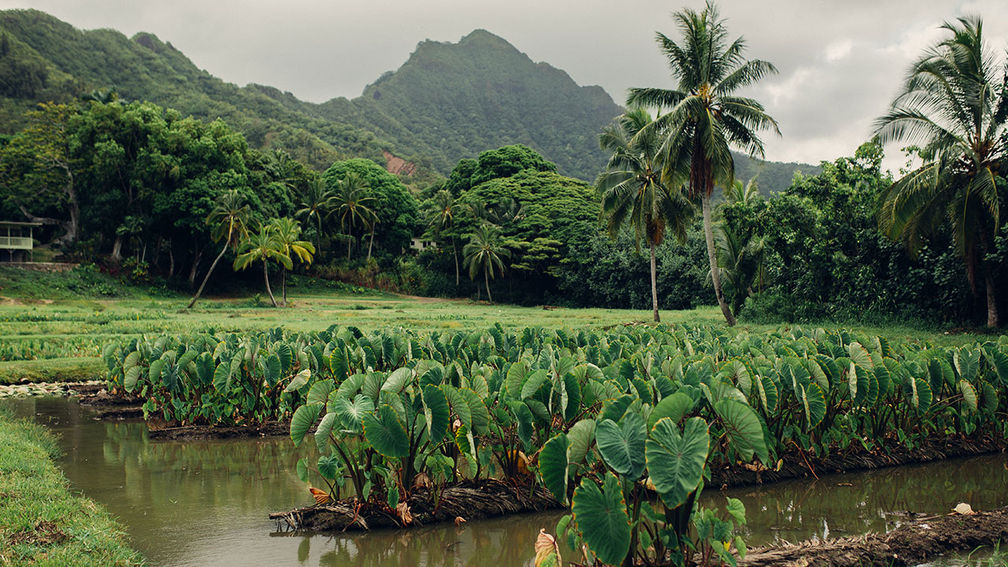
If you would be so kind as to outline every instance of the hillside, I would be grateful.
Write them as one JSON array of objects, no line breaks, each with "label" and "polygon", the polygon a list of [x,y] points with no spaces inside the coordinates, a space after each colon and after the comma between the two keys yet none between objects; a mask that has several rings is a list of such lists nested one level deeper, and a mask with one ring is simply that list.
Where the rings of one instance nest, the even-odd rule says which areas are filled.
[{"label": "hillside", "polygon": [[[542,62],[536,63],[505,40],[484,30],[476,30],[455,43],[423,41],[398,70],[384,74],[355,99],[337,98],[318,105],[303,101],[275,87],[253,84],[242,87],[223,81],[198,67],[175,47],[151,34],[141,32],[131,38],[111,29],[83,31],[38,10],[0,10],[0,133],[11,133],[23,125],[23,112],[41,100],[68,101],[89,93],[114,91],[122,98],[148,100],[206,120],[221,118],[245,134],[251,146],[263,149],[282,148],[321,171],[336,159],[367,157],[401,172],[449,172],[459,159],[508,144],[521,143],[532,147],[559,166],[560,173],[592,181],[606,159],[597,144],[597,132],[622,110],[600,86],[578,86],[565,72]],[[767,162],[759,164],[740,156],[737,176],[746,180],[759,171],[762,191],[786,189],[796,167],[813,172],[817,167]]]}]

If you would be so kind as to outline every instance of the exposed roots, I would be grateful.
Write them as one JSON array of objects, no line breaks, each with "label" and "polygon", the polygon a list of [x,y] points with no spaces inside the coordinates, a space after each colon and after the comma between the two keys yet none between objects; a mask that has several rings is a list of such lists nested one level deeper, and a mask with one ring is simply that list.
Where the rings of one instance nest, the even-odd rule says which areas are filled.
[{"label": "exposed roots", "polygon": [[811,567],[900,566],[915,565],[949,552],[970,551],[982,546],[991,547],[1000,542],[1008,542],[1008,507],[991,511],[963,515],[955,513],[921,518],[905,524],[886,534],[870,534],[859,537],[753,549],[739,565],[750,567],[776,566],[783,567]]},{"label": "exposed roots", "polygon": [[[496,480],[483,480],[478,482],[464,482],[448,486],[435,499],[435,494],[426,489],[419,489],[407,499],[408,510],[412,517],[409,526],[415,526],[450,521],[467,520],[558,508],[559,504],[542,488],[519,487]],[[382,505],[368,502],[358,507],[351,500],[296,509],[288,512],[270,514],[270,518],[277,522],[277,532],[305,532],[363,530],[386,527],[406,527],[405,523],[396,512]]]}]

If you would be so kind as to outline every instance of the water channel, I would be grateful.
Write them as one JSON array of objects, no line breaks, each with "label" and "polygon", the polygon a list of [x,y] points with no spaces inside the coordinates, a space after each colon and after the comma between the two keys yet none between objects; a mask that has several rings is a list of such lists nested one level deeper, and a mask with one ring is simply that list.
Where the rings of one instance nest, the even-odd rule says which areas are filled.
[{"label": "water channel", "polygon": [[[405,530],[387,530],[368,533],[303,536],[278,535],[268,513],[311,503],[311,497],[294,472],[298,454],[288,438],[177,442],[149,440],[144,423],[98,421],[75,401],[58,398],[31,398],[3,401],[17,415],[33,419],[58,433],[64,453],[59,462],[74,489],[104,505],[127,528],[132,544],[155,566],[175,567],[213,565],[400,566],[455,567],[493,563],[495,567],[531,566],[533,541],[541,526],[552,532],[560,513],[554,512]],[[719,505],[725,496],[740,498],[745,504],[749,523],[745,541],[751,546],[781,540],[794,541],[891,529],[910,513],[943,513],[963,501],[980,510],[1008,505],[1008,455],[993,455],[938,463],[780,483],[769,486],[705,492],[706,506]]]}]

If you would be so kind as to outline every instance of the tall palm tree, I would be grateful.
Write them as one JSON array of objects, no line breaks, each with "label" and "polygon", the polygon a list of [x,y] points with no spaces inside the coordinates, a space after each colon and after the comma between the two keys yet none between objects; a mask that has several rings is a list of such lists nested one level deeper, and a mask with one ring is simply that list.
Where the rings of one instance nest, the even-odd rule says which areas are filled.
[{"label": "tall palm tree", "polygon": [[975,292],[978,267],[982,270],[985,284],[989,327],[998,327],[999,318],[993,270],[983,256],[993,250],[995,230],[998,226],[1001,200],[995,181],[998,169],[1008,155],[1008,64],[998,65],[984,43],[982,19],[969,16],[941,26],[952,35],[926,51],[911,67],[901,93],[894,100],[888,113],[876,120],[877,133],[882,143],[910,141],[922,147],[923,165],[896,181],[883,195],[879,216],[880,228],[894,238],[902,239],[914,253],[919,249],[925,237],[944,225],[952,227],[956,248],[965,261],[969,281]]},{"label": "tall palm tree", "polygon": [[[457,201],[449,190],[441,189],[427,203],[426,218],[429,229],[437,239],[453,228],[457,205]],[[456,289],[459,285],[460,280],[457,244],[455,235],[448,236],[451,242],[455,267],[456,283]]]},{"label": "tall palm tree", "polygon": [[764,156],[763,143],[756,134],[766,128],[780,134],[776,121],[767,114],[759,101],[732,93],[755,83],[767,74],[776,72],[775,66],[765,61],[744,59],[745,42],[742,36],[729,43],[728,33],[715,5],[709,1],[701,13],[687,8],[674,14],[682,35],[680,44],[658,32],[657,40],[668,61],[673,77],[679,81],[676,89],[644,88],[630,89],[627,106],[638,105],[671,109],[655,120],[653,127],[665,132],[666,171],[672,174],[688,173],[689,196],[701,201],[705,236],[715,295],[728,325],[735,325],[735,320],[725,300],[718,272],[711,216],[711,198],[715,185],[732,186],[734,179],[734,163],[730,148],[735,147],[755,156]]},{"label": "tall palm tree", "polygon": [[323,180],[316,179],[309,184],[304,192],[300,197],[299,209],[295,212],[295,216],[303,219],[306,224],[314,223],[317,231],[317,237],[320,243],[323,235],[322,223],[325,218],[329,216],[336,207],[337,201],[335,193],[326,186]]},{"label": "tall palm tree", "polygon": [[602,199],[602,214],[606,217],[609,236],[614,238],[626,222],[634,228],[638,250],[642,239],[648,244],[650,251],[650,268],[652,303],[655,323],[660,321],[656,280],[656,259],[655,250],[664,240],[666,231],[671,230],[681,243],[685,241],[687,229],[694,210],[679,188],[665,183],[672,177],[665,175],[662,150],[663,138],[657,129],[648,127],[654,123],[649,112],[639,107],[630,110],[604,129],[600,137],[600,146],[612,154],[606,168],[597,180],[597,187]]},{"label": "tall palm tree", "polygon": [[271,260],[279,262],[287,269],[292,269],[293,263],[290,256],[285,255],[282,243],[269,224],[262,226],[259,231],[248,234],[241,244],[233,266],[235,270],[242,270],[260,260],[263,264],[263,270],[266,289],[271,300],[273,307],[277,307],[277,303],[271,289],[269,282],[268,265]]},{"label": "tall palm tree", "polygon": [[223,240],[224,244],[220,252],[211,265],[196,293],[187,306],[187,309],[192,307],[199,298],[216,266],[229,248],[236,248],[247,233],[247,226],[251,212],[249,207],[236,190],[230,190],[222,195],[213,209],[206,219],[206,223],[212,227],[212,236],[214,241],[218,242]]},{"label": "tall palm tree", "polygon": [[373,209],[376,200],[370,193],[370,188],[364,178],[354,172],[350,172],[338,183],[334,212],[339,219],[341,229],[349,236],[347,248],[347,260],[350,261],[351,247],[353,239],[353,230],[359,226],[366,226],[376,221],[377,217]]},{"label": "tall palm tree", "polygon": [[493,279],[496,274],[503,275],[505,267],[504,260],[510,257],[510,251],[503,245],[499,228],[488,223],[483,223],[472,233],[470,241],[463,248],[464,263],[469,270],[470,278],[474,280],[479,272],[483,273],[488,299],[492,304],[492,298],[489,286],[489,279]]},{"label": "tall palm tree", "polygon": [[765,240],[752,234],[741,235],[733,231],[723,222],[714,228],[717,249],[718,269],[720,278],[725,287],[727,299],[734,315],[738,314],[747,297],[761,289],[765,274],[764,260],[765,252]]},{"label": "tall palm tree", "polygon": [[737,180],[729,187],[725,189],[725,199],[728,204],[737,203],[744,205],[750,205],[761,197],[758,184],[757,177],[753,176],[747,183],[743,184],[741,180]]},{"label": "tall palm tree", "polygon": [[[275,236],[281,248],[282,253],[291,260],[296,258],[307,264],[311,264],[315,251],[315,247],[311,242],[300,240],[301,227],[299,222],[288,217],[271,219],[269,228]],[[282,269],[282,306],[287,307],[286,280],[287,267],[285,265]]]}]

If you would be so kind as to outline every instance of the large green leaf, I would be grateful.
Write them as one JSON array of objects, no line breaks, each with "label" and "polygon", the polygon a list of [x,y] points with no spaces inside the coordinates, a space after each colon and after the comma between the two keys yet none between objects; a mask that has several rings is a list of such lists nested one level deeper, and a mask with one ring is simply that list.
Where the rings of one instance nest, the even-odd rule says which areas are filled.
[{"label": "large green leaf", "polygon": [[323,408],[323,404],[317,403],[302,405],[295,411],[292,417],[290,427],[290,435],[293,442],[296,447],[300,445],[306,433],[316,422]]},{"label": "large green leaf", "polygon": [[358,434],[362,433],[363,429],[363,418],[374,410],[374,405],[370,398],[362,394],[357,394],[353,400],[333,394],[330,398],[328,405],[328,411],[338,416],[342,427]]},{"label": "large green leaf", "polygon": [[278,382],[281,375],[281,367],[282,367],[280,359],[276,354],[271,354],[265,358],[265,378],[268,384],[272,389]]},{"label": "large green leaf", "polygon": [[539,455],[539,467],[542,478],[543,484],[554,496],[560,503],[565,504],[567,496],[568,470],[569,465],[567,456],[568,442],[567,434],[560,433],[548,441],[543,447]]},{"label": "large green leaf", "polygon": [[826,412],[826,402],[823,392],[817,383],[811,382],[806,385],[799,385],[799,390],[806,420],[807,431],[810,431],[818,425],[824,417]]},{"label": "large green leaf", "polygon": [[443,440],[447,432],[450,419],[450,413],[448,403],[444,393],[440,387],[433,385],[426,385],[423,390],[423,397],[424,413],[427,424],[428,435],[432,443],[436,445]]},{"label": "large green leaf", "polygon": [[703,470],[708,454],[710,441],[707,423],[701,418],[695,417],[687,420],[681,435],[676,423],[670,418],[661,418],[652,429],[646,444],[646,454],[648,473],[653,484],[667,507],[672,508],[680,506],[697,487],[701,481]]},{"label": "large green leaf", "polygon": [[388,375],[381,387],[381,391],[385,392],[400,393],[412,377],[412,370],[406,367],[402,367],[395,370]]},{"label": "large green leaf", "polygon": [[724,399],[714,403],[714,409],[726,432],[729,444],[744,460],[748,461],[752,459],[754,454],[765,464],[769,460],[762,426],[757,415],[750,406],[732,399]]},{"label": "large green leaf", "polygon": [[538,370],[529,375],[522,385],[520,393],[520,398],[525,399],[530,397],[536,393],[541,387],[549,381],[549,377],[546,370]]},{"label": "large green leaf", "polygon": [[326,379],[314,383],[309,390],[306,402],[309,404],[323,404],[327,403],[330,394],[334,388],[334,384],[332,379]]},{"label": "large green leaf", "polygon": [[376,411],[365,415],[363,419],[365,438],[378,453],[387,458],[399,458],[407,456],[409,449],[409,441],[407,431],[392,407],[386,404],[381,404]]},{"label": "large green leaf", "polygon": [[338,415],[331,412],[325,414],[319,423],[314,434],[316,444],[320,452],[324,454],[328,452],[329,443],[329,439],[334,427],[338,422]]},{"label": "large green leaf", "polygon": [[474,433],[480,435],[485,434],[488,430],[490,422],[490,417],[488,409],[476,392],[468,388],[462,388],[458,390],[469,409],[469,413],[471,420],[470,427]]},{"label": "large green leaf", "polygon": [[959,381],[958,386],[964,400],[965,406],[970,410],[974,412],[978,411],[978,395],[974,386],[964,379]]},{"label": "large green leaf", "polygon": [[[289,384],[285,387],[284,392],[288,393],[296,391],[307,384],[311,374],[310,370],[306,368],[297,373],[291,380]],[[218,366],[218,371],[226,365],[222,364]]]},{"label": "large green leaf", "polygon": [[646,463],[645,452],[645,443],[647,435],[646,426],[643,420],[638,414],[627,412],[618,424],[609,419],[603,420],[597,424],[595,434],[598,449],[604,461],[617,473],[632,481],[637,480],[643,472]]},{"label": "large green leaf", "polygon": [[567,451],[567,460],[572,465],[580,464],[584,460],[591,445],[594,440],[595,422],[592,418],[585,418],[574,424],[567,433],[569,444]]},{"label": "large green leaf", "polygon": [[761,375],[755,381],[761,404],[764,410],[765,414],[770,415],[776,411],[779,397],[779,392],[776,383],[768,375]]},{"label": "large green leaf", "polygon": [[681,392],[677,392],[664,398],[654,407],[649,416],[647,422],[648,429],[652,428],[659,419],[667,417],[672,419],[672,421],[678,423],[694,407],[694,400],[688,395]]},{"label": "large green leaf", "polygon": [[589,478],[584,478],[574,493],[572,507],[573,517],[586,545],[603,562],[610,565],[620,565],[629,552],[631,530],[629,517],[619,481],[612,473],[607,473],[602,488]]},{"label": "large green leaf", "polygon": [[980,350],[962,348],[962,349],[953,351],[953,365],[959,378],[972,383],[976,380],[979,368],[980,354]]}]

